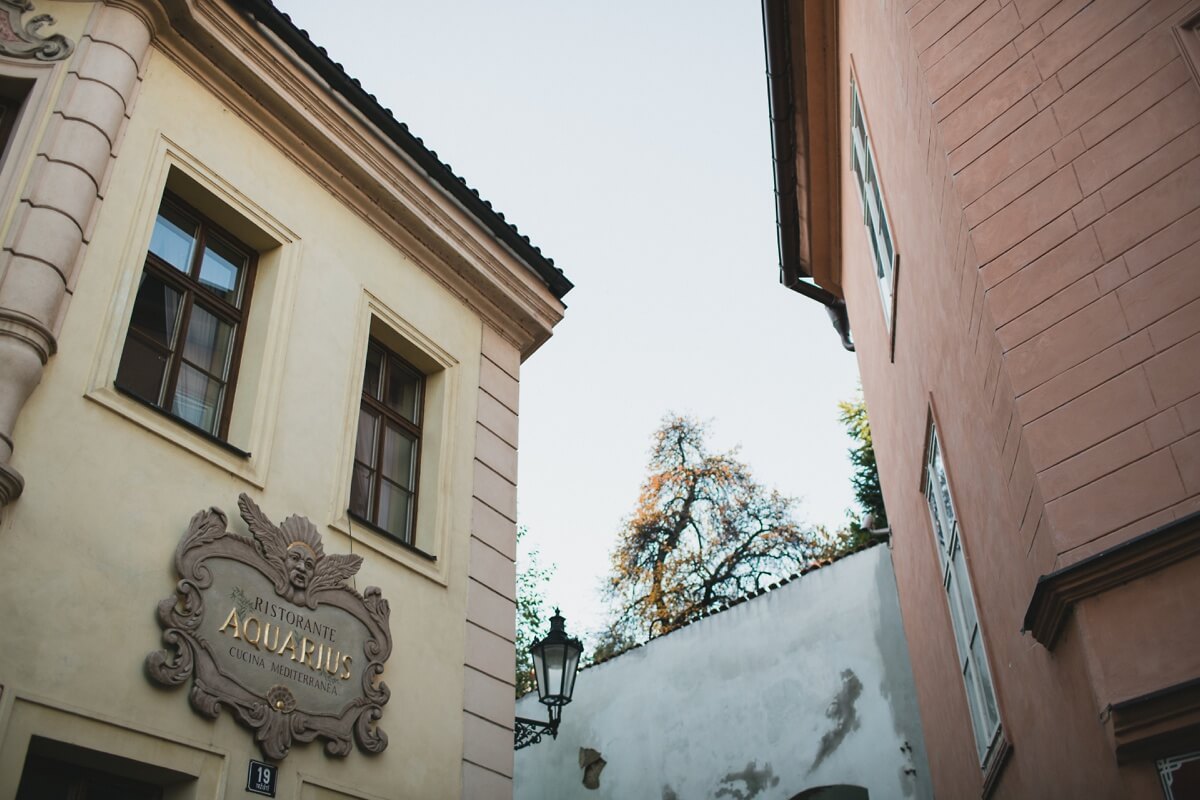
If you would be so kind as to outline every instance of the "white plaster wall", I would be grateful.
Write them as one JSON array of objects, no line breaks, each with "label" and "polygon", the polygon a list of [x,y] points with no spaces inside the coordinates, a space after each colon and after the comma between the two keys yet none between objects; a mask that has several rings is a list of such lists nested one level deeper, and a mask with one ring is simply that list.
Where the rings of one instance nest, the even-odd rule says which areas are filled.
[{"label": "white plaster wall", "polygon": [[[928,768],[888,547],[877,545],[579,674],[573,703],[566,708],[558,740],[546,740],[516,753],[514,796],[520,800],[565,800],[569,798],[787,800],[810,788],[838,784],[865,786],[871,798],[923,798],[931,796]],[[579,748],[594,748],[606,761],[597,790],[583,787]],[[534,694],[518,701],[517,715],[545,719]],[[846,733],[818,764],[823,738],[838,729],[840,720]]]}]

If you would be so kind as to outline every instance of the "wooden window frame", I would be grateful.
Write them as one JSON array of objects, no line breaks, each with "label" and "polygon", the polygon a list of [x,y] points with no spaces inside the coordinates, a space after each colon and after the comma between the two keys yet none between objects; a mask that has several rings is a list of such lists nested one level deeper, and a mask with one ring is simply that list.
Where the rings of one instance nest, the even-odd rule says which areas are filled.
[{"label": "wooden window frame", "polygon": [[[349,517],[409,548],[416,549],[415,537],[420,491],[420,465],[423,448],[422,432],[425,414],[426,374],[376,337],[370,336],[368,344],[359,409],[360,417],[364,408],[379,417],[379,429],[374,443],[373,464],[367,464],[357,459],[357,443],[353,450]],[[383,482],[395,483],[384,477],[382,468],[385,439],[384,433],[388,424],[394,424],[413,437],[415,453],[413,457],[411,501],[405,530],[400,532],[389,530],[379,519],[379,500]],[[394,367],[396,361],[402,368],[418,378],[414,407],[416,422],[409,420],[388,405],[381,397],[386,391],[389,373]],[[372,473],[370,490],[365,515],[354,510],[354,469],[361,464]],[[376,397],[367,390],[365,370],[373,349],[377,349],[381,354],[379,379],[380,397]]]},{"label": "wooden window frame", "polygon": [[[181,213],[197,224],[192,256],[186,273],[167,263],[148,248],[140,277],[149,274],[181,294],[180,309],[171,346],[166,348],[133,328],[131,321],[126,330],[114,386],[123,393],[162,413],[185,427],[220,443],[226,443],[240,369],[242,352],[258,261],[258,253],[173,192],[166,190],[155,214],[156,220],[165,207]],[[171,409],[182,363],[187,332],[197,295],[201,297],[205,310],[234,328],[227,376],[223,379],[190,362],[190,367],[223,383],[216,431],[210,431],[183,418]],[[247,256],[239,304],[234,305],[205,288],[198,280],[208,238],[215,237]],[[129,339],[168,357],[158,401],[150,401],[119,382],[120,369]]]}]

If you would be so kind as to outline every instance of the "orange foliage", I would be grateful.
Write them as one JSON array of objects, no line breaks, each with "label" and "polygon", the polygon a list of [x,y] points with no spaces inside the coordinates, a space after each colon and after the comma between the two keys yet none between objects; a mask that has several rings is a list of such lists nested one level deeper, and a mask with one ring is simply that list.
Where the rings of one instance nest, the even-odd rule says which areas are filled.
[{"label": "orange foliage", "polygon": [[643,485],[636,510],[623,523],[617,546],[611,556],[612,570],[607,591],[617,611],[613,628],[631,639],[663,634],[800,569],[818,549],[812,534],[793,521],[794,500],[757,484],[744,464],[734,458],[735,453],[711,453],[705,448],[705,425],[689,417],[674,415],[666,417],[654,436],[649,475]]}]

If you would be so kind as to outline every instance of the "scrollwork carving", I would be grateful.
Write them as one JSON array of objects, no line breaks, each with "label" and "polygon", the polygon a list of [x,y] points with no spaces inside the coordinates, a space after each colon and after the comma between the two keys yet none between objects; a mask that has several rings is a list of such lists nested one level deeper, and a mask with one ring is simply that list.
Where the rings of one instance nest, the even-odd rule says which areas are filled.
[{"label": "scrollwork carving", "polygon": [[0,54],[20,58],[32,58],[44,61],[64,60],[73,52],[74,44],[66,37],[58,33],[43,37],[40,32],[44,26],[54,24],[54,19],[48,14],[39,14],[23,22],[23,15],[34,10],[32,0],[0,0]]}]

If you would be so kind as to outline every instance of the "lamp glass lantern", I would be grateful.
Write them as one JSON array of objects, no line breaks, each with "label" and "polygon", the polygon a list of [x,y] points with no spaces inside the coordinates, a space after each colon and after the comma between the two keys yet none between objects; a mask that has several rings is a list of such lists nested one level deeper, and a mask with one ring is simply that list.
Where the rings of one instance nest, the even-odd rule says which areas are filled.
[{"label": "lamp glass lantern", "polygon": [[570,638],[566,635],[563,617],[557,611],[551,619],[551,629],[547,636],[530,647],[534,665],[540,703],[550,707],[562,707],[571,701],[578,662],[583,649],[579,640]]},{"label": "lamp glass lantern", "polygon": [[549,718],[547,722],[517,718],[516,745],[518,749],[540,740],[541,736],[547,733],[556,738],[562,707],[571,702],[577,669],[583,648],[579,640],[568,636],[565,630],[565,620],[556,608],[548,634],[530,647],[539,699],[548,708]]}]

